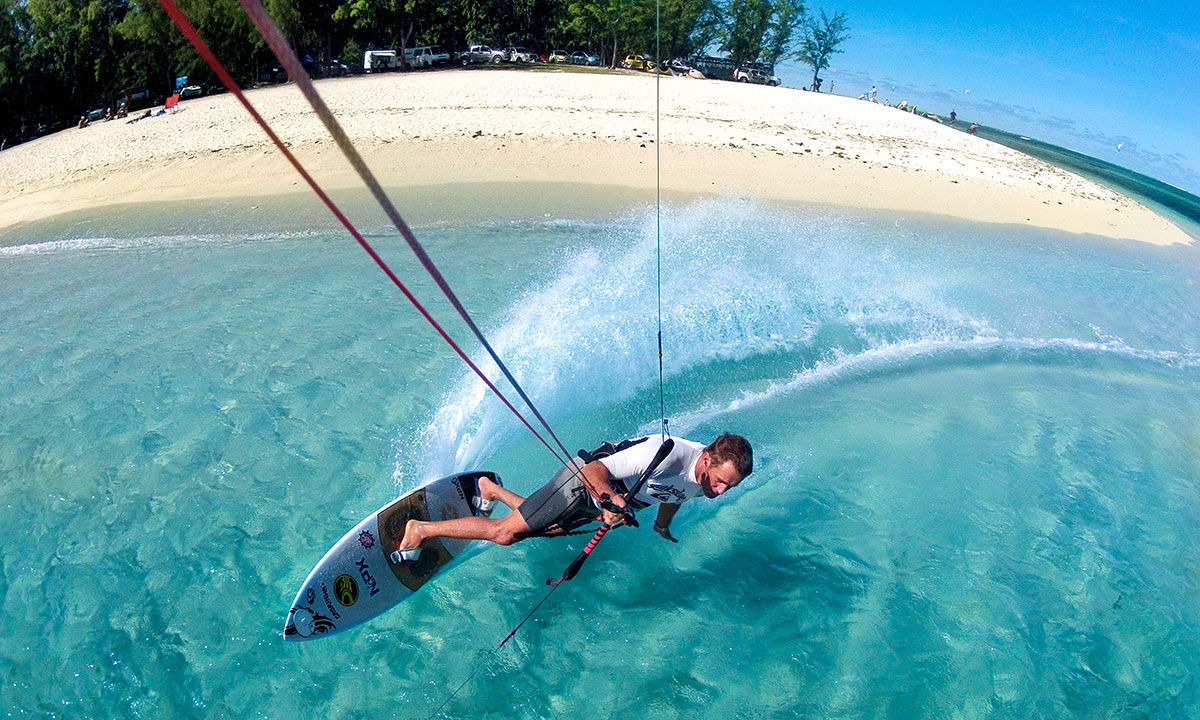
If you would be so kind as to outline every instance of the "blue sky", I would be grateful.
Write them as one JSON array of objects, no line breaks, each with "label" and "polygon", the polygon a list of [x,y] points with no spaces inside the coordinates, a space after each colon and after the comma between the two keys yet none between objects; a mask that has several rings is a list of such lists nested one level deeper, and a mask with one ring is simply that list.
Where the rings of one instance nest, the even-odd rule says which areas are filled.
[{"label": "blue sky", "polygon": [[[921,108],[944,115],[954,108],[960,117],[1049,142],[1118,164],[1200,194],[1200,0],[1153,2],[1129,0],[1093,4],[1012,2],[956,3],[867,0],[831,0],[829,5],[809,5],[809,9],[846,12],[851,35],[822,77],[835,82],[835,93],[856,96],[877,85],[879,100],[916,102]],[[776,70],[787,85],[800,86],[811,83],[811,68],[787,62]]]}]

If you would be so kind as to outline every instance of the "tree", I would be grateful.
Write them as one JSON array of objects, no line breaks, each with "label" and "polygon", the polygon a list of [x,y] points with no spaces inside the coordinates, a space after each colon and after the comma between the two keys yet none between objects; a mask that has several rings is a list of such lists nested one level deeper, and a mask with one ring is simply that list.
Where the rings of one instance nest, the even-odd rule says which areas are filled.
[{"label": "tree", "polygon": [[[422,26],[431,26],[437,24],[439,15],[444,17],[447,10],[425,0],[345,0],[335,9],[332,17],[336,21],[349,21],[356,32],[355,37],[359,40],[366,40],[364,47],[378,47],[395,48],[402,59],[404,49],[413,45],[414,36]],[[482,15],[486,20],[489,16],[485,11]],[[400,60],[407,66],[407,60]]]},{"label": "tree", "polygon": [[0,108],[4,108],[4,114],[0,122],[0,137],[7,136],[11,131],[19,129],[20,123],[28,120],[23,113],[14,112],[10,115],[9,110],[21,109],[28,96],[29,85],[27,81],[26,62],[28,55],[28,20],[23,5],[15,0],[0,0]]},{"label": "tree", "polygon": [[812,90],[819,92],[821,81],[818,73],[829,66],[829,56],[836,53],[845,52],[838,47],[850,36],[845,13],[839,11],[831,18],[822,10],[820,22],[811,17],[805,25],[801,47],[795,55],[796,59],[812,66],[814,71]]},{"label": "tree", "polygon": [[724,8],[724,33],[720,46],[739,66],[760,60],[773,65],[790,52],[795,42],[796,31],[803,25],[805,18],[803,0],[730,0]]},{"label": "tree", "polygon": [[773,66],[782,58],[788,54],[796,40],[796,32],[802,28],[806,18],[802,0],[776,0],[773,15],[761,53],[761,59]]},{"label": "tree", "polygon": [[[636,21],[645,18],[638,12],[639,6],[631,0],[573,0],[567,6],[568,21],[563,28],[578,42],[589,48],[597,41],[597,35],[608,40],[612,54],[609,60],[609,67],[616,67],[619,50],[623,42],[627,44],[631,26],[637,26]],[[653,29],[653,14],[649,18]],[[601,56],[603,64],[603,44]]]},{"label": "tree", "polygon": [[[673,58],[689,58],[714,42],[720,36],[721,28],[719,12],[714,0],[661,0],[660,42],[661,46],[659,53],[663,61]],[[653,41],[653,26],[649,32]]]},{"label": "tree", "polygon": [[175,58],[184,56],[186,41],[155,0],[134,0],[123,19],[114,29],[114,39],[122,43],[125,48],[121,79],[126,89],[148,88],[158,95],[168,89],[167,83],[172,83]]},{"label": "tree", "polygon": [[357,36],[366,40],[368,46],[377,44],[386,47],[390,47],[396,44],[398,30],[405,24],[404,9],[405,3],[401,0],[345,0],[335,10],[332,17],[336,21],[348,21],[357,32]]},{"label": "tree", "polygon": [[730,0],[725,8],[725,33],[720,46],[739,65],[757,61],[761,55],[763,43],[769,27],[774,9],[773,3],[769,0]]}]

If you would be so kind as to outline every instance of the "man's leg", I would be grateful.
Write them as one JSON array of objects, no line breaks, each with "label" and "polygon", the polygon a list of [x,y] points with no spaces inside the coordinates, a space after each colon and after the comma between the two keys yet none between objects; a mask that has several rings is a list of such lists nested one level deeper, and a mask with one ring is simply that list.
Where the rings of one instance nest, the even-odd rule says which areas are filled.
[{"label": "man's leg", "polygon": [[426,540],[433,538],[444,537],[487,540],[501,545],[509,545],[516,541],[518,535],[530,532],[530,528],[519,512],[512,512],[502,518],[494,519],[475,517],[467,517],[441,521],[430,521],[424,522],[411,519],[407,522],[404,537],[396,549],[403,550],[417,548]]},{"label": "man's leg", "polygon": [[[502,518],[465,517],[451,520],[426,522],[411,520],[407,522],[404,536],[396,550],[407,550],[419,547],[424,540],[440,537],[487,540],[502,545],[509,545],[534,531],[518,507],[526,503],[521,497],[482,477],[478,482],[482,497],[503,502],[515,510]],[[573,479],[569,468],[563,468],[545,486],[529,497],[528,503],[532,504],[531,519],[541,530],[555,522],[579,500],[586,502],[582,484]]]},{"label": "man's leg", "polygon": [[487,500],[498,500],[510,508],[515,510],[525,499],[508,490],[498,485],[486,477],[481,477],[478,481],[478,485],[480,496]]}]

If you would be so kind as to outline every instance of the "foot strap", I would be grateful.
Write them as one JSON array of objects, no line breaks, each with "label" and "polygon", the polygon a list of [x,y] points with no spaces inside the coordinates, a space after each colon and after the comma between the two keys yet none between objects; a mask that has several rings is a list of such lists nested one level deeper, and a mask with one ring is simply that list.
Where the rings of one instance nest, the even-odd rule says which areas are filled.
[{"label": "foot strap", "polygon": [[421,552],[421,548],[416,548],[393,551],[390,556],[391,561],[396,564],[401,564],[415,562],[419,559]]}]

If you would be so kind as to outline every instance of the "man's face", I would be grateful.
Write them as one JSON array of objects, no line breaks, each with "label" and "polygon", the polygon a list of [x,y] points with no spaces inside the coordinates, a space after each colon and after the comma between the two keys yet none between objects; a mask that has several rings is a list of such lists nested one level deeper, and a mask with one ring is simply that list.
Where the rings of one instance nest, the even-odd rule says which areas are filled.
[{"label": "man's face", "polygon": [[696,476],[699,481],[705,496],[711,499],[719,496],[728,490],[738,485],[742,480],[731,460],[718,465],[713,464],[711,455],[705,451],[698,460],[696,467]]}]

